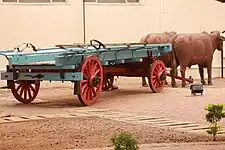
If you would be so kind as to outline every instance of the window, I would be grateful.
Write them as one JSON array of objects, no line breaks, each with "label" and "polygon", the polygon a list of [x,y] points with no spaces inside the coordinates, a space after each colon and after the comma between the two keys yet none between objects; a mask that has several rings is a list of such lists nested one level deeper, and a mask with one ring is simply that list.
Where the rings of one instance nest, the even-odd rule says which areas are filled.
[{"label": "window", "polygon": [[139,0],[83,0],[86,2],[100,3],[138,3],[141,1]]},{"label": "window", "polygon": [[66,0],[3,0],[3,2],[11,3],[9,2],[18,3],[47,3],[62,2],[66,2]]}]

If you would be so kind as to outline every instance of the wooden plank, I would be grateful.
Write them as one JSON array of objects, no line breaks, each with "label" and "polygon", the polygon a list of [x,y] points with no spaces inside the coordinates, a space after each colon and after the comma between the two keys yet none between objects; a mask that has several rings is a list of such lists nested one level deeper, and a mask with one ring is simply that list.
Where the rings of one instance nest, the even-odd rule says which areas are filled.
[{"label": "wooden plank", "polygon": [[0,123],[4,123],[11,122],[9,120],[5,120],[4,118],[0,118]]},{"label": "wooden plank", "polygon": [[133,57],[133,52],[131,51],[121,51],[116,53],[116,58],[119,59],[132,59]]},{"label": "wooden plank", "polygon": [[80,55],[71,55],[63,56],[59,55],[61,56],[56,56],[55,59],[55,66],[63,66],[70,65],[74,65],[78,66],[82,61],[82,57],[84,56]]},{"label": "wooden plank", "polygon": [[11,122],[13,122],[24,121],[28,119],[19,118],[21,117],[13,116],[15,117],[8,117],[3,119]]},{"label": "wooden plank", "polygon": [[103,52],[99,54],[99,60],[102,61],[107,61],[116,60],[116,52],[114,51],[110,51],[108,52]]}]

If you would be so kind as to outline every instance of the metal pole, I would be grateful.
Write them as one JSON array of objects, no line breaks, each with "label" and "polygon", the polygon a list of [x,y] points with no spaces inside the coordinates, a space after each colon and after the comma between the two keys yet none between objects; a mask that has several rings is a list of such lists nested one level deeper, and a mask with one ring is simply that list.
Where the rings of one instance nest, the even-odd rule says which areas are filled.
[{"label": "metal pole", "polygon": [[223,48],[221,51],[221,76],[223,79]]},{"label": "metal pole", "polygon": [[84,1],[86,0],[83,0],[83,30],[84,38],[83,36],[84,40],[83,38],[85,44],[86,41],[86,24],[85,20],[86,22],[85,15],[85,2]]}]

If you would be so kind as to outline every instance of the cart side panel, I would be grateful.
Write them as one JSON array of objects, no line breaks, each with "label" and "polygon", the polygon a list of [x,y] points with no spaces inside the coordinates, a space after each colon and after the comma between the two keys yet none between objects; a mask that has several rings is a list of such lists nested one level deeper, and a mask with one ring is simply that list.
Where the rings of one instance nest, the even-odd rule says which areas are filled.
[{"label": "cart side panel", "polygon": [[61,66],[72,65],[76,65],[74,66],[78,67],[82,61],[83,56],[81,55],[74,55],[70,56],[59,56],[55,57],[55,66]]}]

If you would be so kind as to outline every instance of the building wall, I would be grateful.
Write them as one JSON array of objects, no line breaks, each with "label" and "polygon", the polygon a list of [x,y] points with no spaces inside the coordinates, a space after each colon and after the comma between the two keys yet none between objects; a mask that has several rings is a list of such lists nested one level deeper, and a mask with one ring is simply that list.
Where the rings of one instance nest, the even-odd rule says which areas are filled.
[{"label": "building wall", "polygon": [[[218,30],[225,30],[225,23],[223,20],[225,12],[225,4],[219,3],[214,0],[201,0],[142,0],[141,4],[104,4],[86,3],[85,7],[86,35],[86,42],[92,39],[97,39],[105,43],[116,42],[139,42],[142,36],[152,32],[175,31],[179,33],[196,32]],[[0,5],[0,16],[3,21],[0,22],[0,41],[1,39],[0,49],[8,49],[13,47],[22,42],[30,42],[39,47],[46,47],[53,46],[60,43],[66,43],[83,42],[83,19],[82,0],[70,0],[69,4],[49,5]],[[220,56],[220,52],[215,52],[213,61],[214,71],[213,76],[219,76]],[[7,61],[0,58],[0,70],[5,68]],[[193,72],[193,76],[199,77],[195,69],[190,69],[188,73]]]},{"label": "building wall", "polygon": [[[83,5],[82,0],[71,0],[67,3],[53,4],[6,4],[1,3],[0,8],[0,16],[1,20],[0,25],[0,50],[15,48],[14,47],[24,42],[29,42],[33,44],[38,47],[49,47],[54,46],[57,44],[64,43],[83,42]],[[4,69],[7,62],[7,60],[2,57],[0,59],[0,70]]]}]

